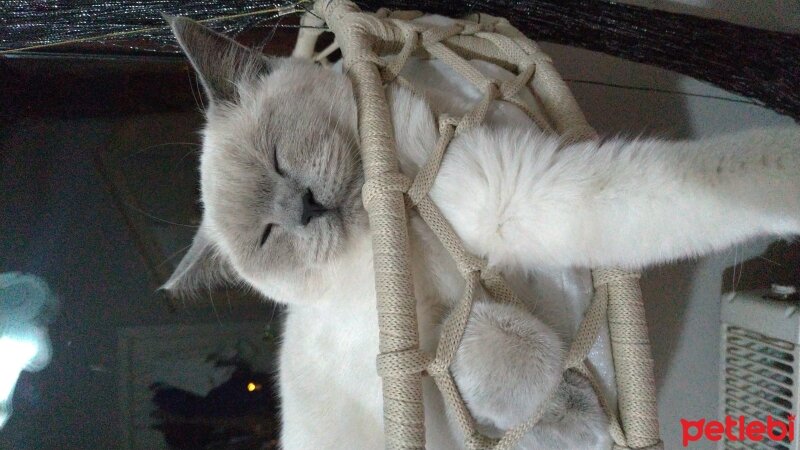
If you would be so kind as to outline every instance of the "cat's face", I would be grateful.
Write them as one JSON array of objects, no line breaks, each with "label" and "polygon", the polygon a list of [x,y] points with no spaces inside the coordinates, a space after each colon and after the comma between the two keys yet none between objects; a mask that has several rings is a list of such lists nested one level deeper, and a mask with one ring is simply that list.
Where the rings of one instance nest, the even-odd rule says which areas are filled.
[{"label": "cat's face", "polygon": [[195,269],[231,274],[243,279],[263,293],[280,301],[294,301],[293,297],[309,291],[315,273],[326,270],[349,251],[348,247],[367,234],[367,219],[359,197],[363,180],[357,145],[355,107],[349,82],[341,75],[308,62],[292,59],[267,60],[185,19],[173,19],[172,24],[178,38],[199,74],[211,101],[204,130],[200,174],[204,214],[202,227],[194,243],[207,248],[189,252],[173,277],[167,288],[177,290],[196,287],[184,283],[209,282],[219,274],[197,273]]},{"label": "cat's face", "polygon": [[206,225],[210,227],[217,243],[239,273],[249,281],[261,284],[276,276],[289,277],[308,270],[317,270],[345,251],[348,238],[364,230],[365,216],[360,199],[360,190],[363,183],[354,127],[354,112],[348,81],[310,63],[285,60],[276,64],[273,70],[250,85],[243,86],[238,102],[220,105],[210,112],[205,130],[201,171],[201,186]]}]

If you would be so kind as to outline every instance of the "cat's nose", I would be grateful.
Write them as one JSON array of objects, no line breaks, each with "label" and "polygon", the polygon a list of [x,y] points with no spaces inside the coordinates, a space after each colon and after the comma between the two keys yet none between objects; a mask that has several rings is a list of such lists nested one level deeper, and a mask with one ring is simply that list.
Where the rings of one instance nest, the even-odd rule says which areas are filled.
[{"label": "cat's nose", "polygon": [[314,218],[322,215],[329,211],[329,209],[319,203],[314,199],[313,194],[310,189],[307,189],[302,198],[302,210],[301,223],[305,226]]}]

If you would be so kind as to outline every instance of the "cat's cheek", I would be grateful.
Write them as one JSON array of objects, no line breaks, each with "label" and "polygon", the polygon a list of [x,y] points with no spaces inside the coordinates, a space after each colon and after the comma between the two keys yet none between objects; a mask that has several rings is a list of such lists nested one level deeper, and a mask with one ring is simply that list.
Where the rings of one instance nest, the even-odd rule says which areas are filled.
[{"label": "cat's cheek", "polygon": [[259,260],[259,255],[250,255],[248,259],[243,261],[241,257],[231,256],[229,259],[231,265],[238,278],[267,299],[283,303],[287,302],[285,299],[290,292],[283,283],[277,281],[265,268],[267,263]]},{"label": "cat's cheek", "polygon": [[309,284],[306,280],[291,274],[281,277],[272,277],[244,278],[246,282],[266,299],[279,303],[286,304],[299,304],[308,303],[307,299],[312,298],[315,294],[308,289]]}]

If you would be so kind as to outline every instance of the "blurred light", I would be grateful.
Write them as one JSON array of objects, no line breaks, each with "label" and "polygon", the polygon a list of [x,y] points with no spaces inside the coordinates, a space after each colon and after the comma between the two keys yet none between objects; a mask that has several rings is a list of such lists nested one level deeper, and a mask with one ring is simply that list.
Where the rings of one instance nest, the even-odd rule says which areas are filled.
[{"label": "blurred light", "polygon": [[249,392],[253,392],[261,389],[262,386],[253,382],[249,382],[247,385],[247,389]]},{"label": "blurred light", "polygon": [[0,429],[4,426],[10,415],[10,404],[12,395],[17,381],[22,370],[26,368],[35,357],[39,351],[39,344],[35,341],[27,340],[6,336],[0,337],[0,369]]},{"label": "blurred light", "polygon": [[0,430],[6,424],[12,412],[12,403],[14,388],[22,371],[37,371],[43,369],[50,361],[52,349],[48,336],[47,326],[55,317],[59,302],[47,285],[40,277],[14,272],[0,273]]}]

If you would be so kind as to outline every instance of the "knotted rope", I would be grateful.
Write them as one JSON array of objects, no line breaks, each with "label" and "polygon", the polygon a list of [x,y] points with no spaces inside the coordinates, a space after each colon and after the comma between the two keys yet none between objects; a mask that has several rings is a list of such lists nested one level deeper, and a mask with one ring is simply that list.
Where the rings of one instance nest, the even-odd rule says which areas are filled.
[{"label": "knotted rope", "polygon": [[[507,450],[512,448],[544,415],[544,407],[496,440],[480,435],[449,370],[464,334],[476,295],[481,288],[495,301],[523,305],[501,275],[469,252],[428,195],[452,138],[482,123],[493,101],[506,101],[519,107],[543,130],[561,134],[567,143],[596,138],[547,55],[505,20],[480,14],[447,26],[426,26],[409,20],[421,16],[419,12],[393,12],[383,9],[375,14],[362,13],[348,0],[317,0],[313,12],[302,19],[305,25],[321,26],[325,21],[335,35],[335,42],[315,57],[313,50],[319,30],[302,27],[293,56],[313,58],[321,62],[339,46],[354,89],[366,182],[362,193],[372,232],[380,333],[380,353],[377,359],[378,372],[383,379],[384,419],[387,449],[423,449],[425,444],[424,414],[421,385],[423,373],[433,378],[471,450]],[[637,275],[610,268],[594,271],[595,295],[564,362],[563,369],[576,371],[589,379],[610,421],[610,430],[616,449],[660,449],[650,349]],[[484,93],[482,99],[462,118],[438,115],[439,136],[428,160],[413,180],[399,172],[392,125],[384,89],[386,83],[395,82],[414,89],[400,74],[411,55],[423,55],[440,59]],[[435,356],[420,350],[416,309],[409,259],[406,206],[414,207],[449,253],[466,282],[463,295],[444,322]],[[610,328],[623,431],[615,412],[610,408],[585,360],[605,322]],[[469,58],[480,58],[500,65],[518,74],[510,81],[491,80],[468,63]],[[539,108],[531,108],[518,96],[524,88],[533,94]],[[558,386],[554,385],[546,398],[552,398]]]}]

